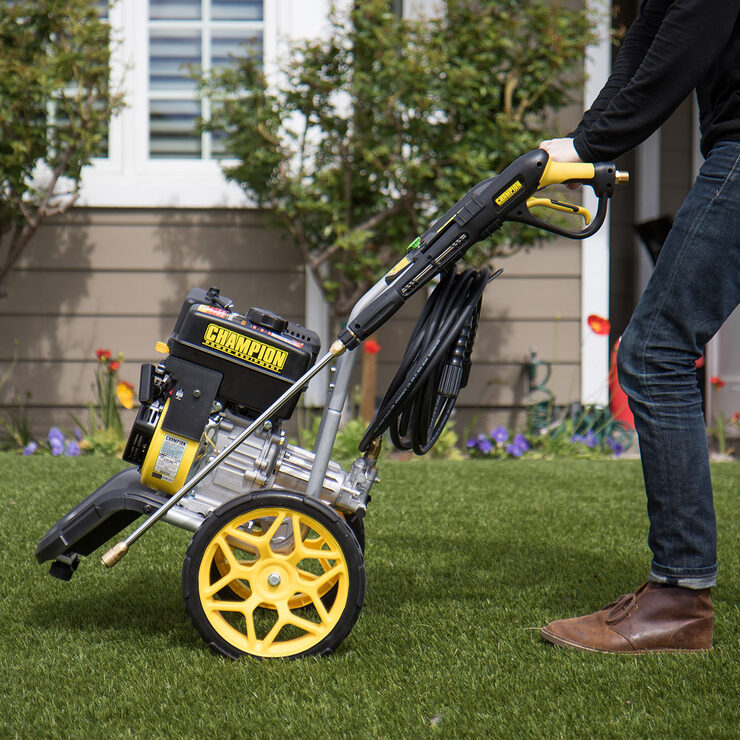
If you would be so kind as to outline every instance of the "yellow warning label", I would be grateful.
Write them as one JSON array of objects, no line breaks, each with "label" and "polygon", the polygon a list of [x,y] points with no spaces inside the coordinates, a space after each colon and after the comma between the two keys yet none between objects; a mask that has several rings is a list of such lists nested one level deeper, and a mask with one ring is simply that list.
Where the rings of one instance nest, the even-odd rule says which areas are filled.
[{"label": "yellow warning label", "polygon": [[522,181],[517,180],[499,195],[495,199],[495,203],[500,206],[506,202],[519,191],[523,188]]},{"label": "yellow warning label", "polygon": [[279,373],[283,371],[288,355],[287,351],[281,350],[266,343],[261,342],[215,324],[209,324],[204,333],[203,344],[251,363]]}]

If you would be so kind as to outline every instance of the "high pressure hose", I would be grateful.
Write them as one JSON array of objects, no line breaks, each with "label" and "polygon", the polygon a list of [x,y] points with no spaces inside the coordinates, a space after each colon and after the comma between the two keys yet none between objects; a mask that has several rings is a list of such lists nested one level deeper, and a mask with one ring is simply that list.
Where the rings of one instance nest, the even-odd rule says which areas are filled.
[{"label": "high pressure hose", "polygon": [[459,274],[452,267],[443,273],[440,281],[427,301],[410,337],[401,364],[359,446],[360,451],[367,450],[371,442],[389,429],[392,442],[397,449],[412,450],[419,456],[429,451],[441,434],[452,412],[459,392],[467,383],[471,363],[470,359],[479,317],[482,295],[488,283],[503,271],[499,270],[492,274],[488,268],[478,271],[467,269]]}]

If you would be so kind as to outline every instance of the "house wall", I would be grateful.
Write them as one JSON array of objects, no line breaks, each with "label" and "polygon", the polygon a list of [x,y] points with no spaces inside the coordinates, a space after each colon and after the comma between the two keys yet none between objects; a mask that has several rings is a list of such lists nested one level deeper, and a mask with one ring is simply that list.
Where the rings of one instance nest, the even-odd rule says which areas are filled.
[{"label": "house wall", "polygon": [[[16,353],[16,364],[0,395],[0,411],[8,412],[23,399],[35,431],[42,435],[51,424],[73,429],[71,414],[80,415],[92,400],[96,349],[105,348],[124,356],[120,377],[137,386],[140,363],[156,360],[154,343],[167,338],[189,287],[218,285],[242,312],[255,304],[304,323],[305,276],[300,253],[284,233],[268,226],[264,212],[245,210],[78,209],[42,227],[8,281],[8,296],[0,301],[0,372],[8,368]],[[558,240],[496,262],[506,272],[487,289],[474,355],[473,373],[458,402],[459,430],[477,419],[476,428],[487,429],[493,422],[522,423],[527,391],[525,366],[534,347],[539,358],[553,364],[551,387],[559,400],[568,401],[579,397],[580,250],[578,243]],[[423,301],[421,297],[405,307],[380,333],[378,393],[382,395],[397,367]],[[129,412],[125,423],[130,424],[134,413]]]},{"label": "house wall", "polygon": [[262,212],[245,210],[78,209],[41,227],[8,281],[8,294],[0,303],[0,373],[7,369],[16,354],[16,364],[0,394],[0,410],[7,412],[23,400],[34,428],[41,434],[51,423],[72,429],[71,414],[79,415],[92,400],[96,349],[105,348],[124,355],[120,376],[138,387],[139,363],[155,360],[154,343],[167,338],[189,287],[217,285],[240,306],[260,305],[275,310],[291,320],[302,320],[304,308],[304,272],[299,251],[282,232],[267,227]]}]

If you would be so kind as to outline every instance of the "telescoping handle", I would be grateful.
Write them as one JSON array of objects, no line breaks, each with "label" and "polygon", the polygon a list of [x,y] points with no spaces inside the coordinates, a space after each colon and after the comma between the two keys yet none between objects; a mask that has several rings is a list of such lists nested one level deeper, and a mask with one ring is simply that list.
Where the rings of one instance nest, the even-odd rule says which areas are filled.
[{"label": "telescoping handle", "polygon": [[[609,199],[613,193],[615,185],[627,181],[629,175],[617,171],[613,163],[594,164],[553,162],[545,150],[537,149],[522,155],[499,174],[480,182],[408,246],[407,253],[385,276],[386,289],[359,313],[338,336],[347,349],[354,348],[382,325],[415,293],[443,270],[461,258],[471,246],[495,232],[507,221],[520,221],[570,238],[584,238],[596,232],[604,222]],[[548,185],[578,183],[592,186],[599,199],[597,213],[593,219],[585,208],[562,202],[535,197],[535,193]],[[555,210],[575,213],[583,216],[587,228],[571,231],[535,218],[528,209],[536,205],[544,205]]]}]

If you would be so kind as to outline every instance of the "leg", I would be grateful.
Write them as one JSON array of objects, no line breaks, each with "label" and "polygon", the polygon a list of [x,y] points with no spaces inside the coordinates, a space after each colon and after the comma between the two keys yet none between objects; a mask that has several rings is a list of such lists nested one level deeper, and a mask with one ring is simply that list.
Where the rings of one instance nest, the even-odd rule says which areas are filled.
[{"label": "leg", "polygon": [[654,557],[648,583],[592,615],[553,622],[542,629],[543,638],[555,644],[590,651],[629,652],[712,649],[713,611],[709,587],[716,583],[716,530],[705,427],[694,363],[703,348],[740,301],[740,143],[725,143],[713,148],[681,210],[662,250],[654,272],[622,340],[619,353],[619,379],[630,400],[639,438],[650,522],[649,542]]},{"label": "leg", "polygon": [[639,437],[650,524],[649,543],[654,556],[649,580],[699,589],[716,584],[716,531],[705,427],[694,363],[704,347],[740,301],[740,144],[727,144],[714,148],[686,200],[665,243],[654,272],[622,340],[619,357],[619,380],[629,397]]}]

